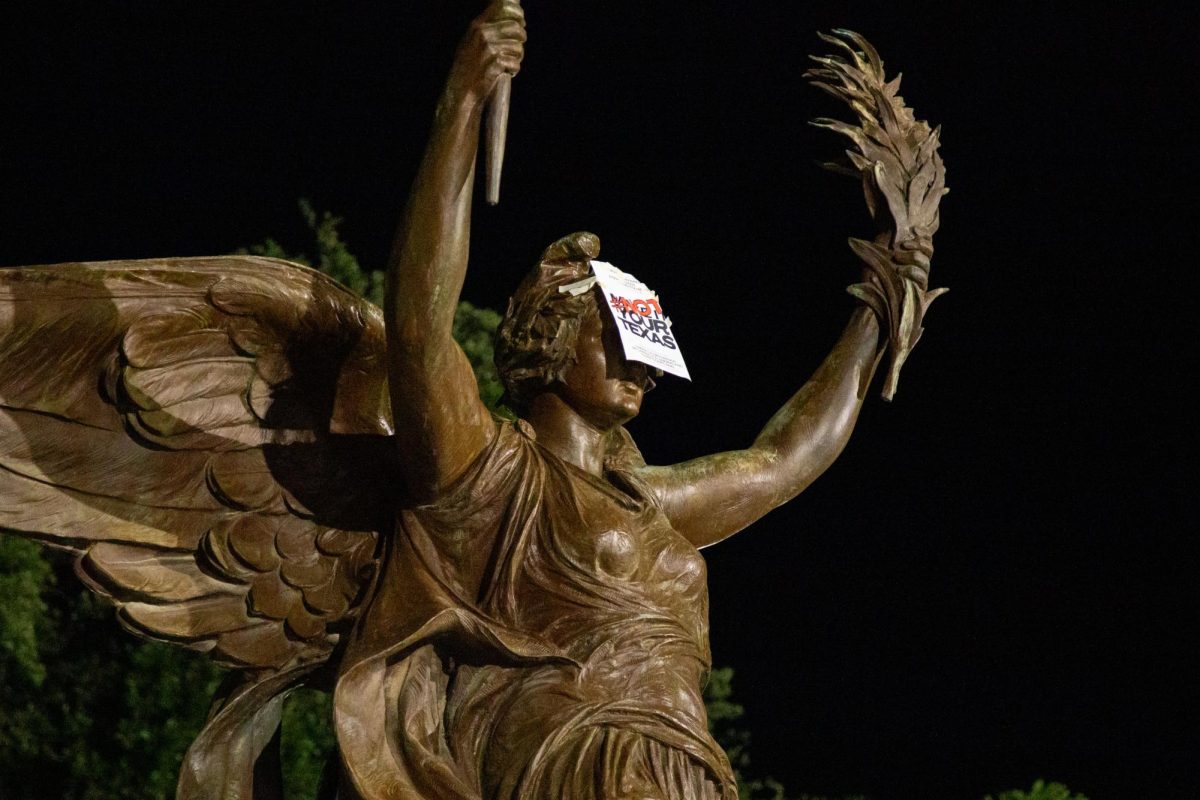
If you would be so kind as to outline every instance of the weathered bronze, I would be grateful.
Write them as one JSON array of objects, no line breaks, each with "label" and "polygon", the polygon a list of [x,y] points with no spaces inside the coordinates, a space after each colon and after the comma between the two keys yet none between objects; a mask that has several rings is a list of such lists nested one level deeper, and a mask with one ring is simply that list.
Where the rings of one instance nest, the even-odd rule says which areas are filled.
[{"label": "weathered bronze", "polygon": [[451,321],[466,270],[475,163],[483,110],[499,78],[518,72],[525,36],[522,10],[514,0],[502,0],[475,22],[457,53],[391,260],[383,312],[315,272],[271,259],[240,257],[80,263],[0,272],[0,528],[75,552],[80,579],[112,600],[122,623],[136,634],[201,650],[233,670],[208,723],[185,756],[177,795],[185,800],[274,797],[267,757],[286,692],[303,683],[332,689],[339,750],[338,799],[737,798],[730,763],[707,732],[701,689],[709,666],[705,564],[698,550],[736,532],[803,490],[835,460],[851,433],[873,372],[890,343],[889,396],[928,305],[927,273],[943,180],[936,133],[912,119],[869,44],[851,33],[832,38],[849,56],[822,60],[812,75],[859,113],[859,128],[823,121],[853,139],[850,157],[881,231],[873,242],[851,241],[869,268],[852,292],[863,300],[825,362],[746,448],[667,467],[647,466],[623,425],[640,411],[648,368],[624,358],[602,296],[557,291],[586,276],[600,245],[594,234],[574,233],[551,245],[510,302],[496,356],[518,422],[499,421],[480,403],[469,364],[451,337]]},{"label": "weathered bronze", "polygon": [[[917,120],[898,94],[900,76],[887,83],[879,54],[864,38],[850,31],[836,30],[836,36],[819,35],[823,40],[842,49],[851,60],[834,57],[810,57],[821,66],[805,72],[813,84],[850,105],[859,119],[858,127],[822,117],[812,123],[845,135],[857,147],[846,152],[852,166],[833,163],[825,165],[833,170],[861,178],[869,212],[881,229],[874,242],[851,238],[850,246],[868,266],[869,280],[849,287],[849,291],[869,305],[886,327],[892,357],[884,380],[883,397],[891,400],[897,388],[900,369],[922,333],[921,322],[930,303],[949,289],[928,290],[928,272],[933,251],[932,236],[938,230],[940,200],[947,192],[944,168],[939,152],[941,127],[931,130],[926,122]],[[862,49],[858,52],[847,41]]]}]

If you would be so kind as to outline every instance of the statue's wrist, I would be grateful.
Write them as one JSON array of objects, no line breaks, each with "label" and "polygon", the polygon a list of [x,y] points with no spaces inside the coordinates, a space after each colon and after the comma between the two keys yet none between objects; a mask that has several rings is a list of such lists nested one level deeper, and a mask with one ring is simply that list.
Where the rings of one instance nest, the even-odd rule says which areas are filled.
[{"label": "statue's wrist", "polygon": [[435,126],[446,129],[451,129],[479,122],[482,118],[482,103],[481,99],[474,97],[473,93],[466,89],[449,83],[443,91],[436,108],[434,120]]}]

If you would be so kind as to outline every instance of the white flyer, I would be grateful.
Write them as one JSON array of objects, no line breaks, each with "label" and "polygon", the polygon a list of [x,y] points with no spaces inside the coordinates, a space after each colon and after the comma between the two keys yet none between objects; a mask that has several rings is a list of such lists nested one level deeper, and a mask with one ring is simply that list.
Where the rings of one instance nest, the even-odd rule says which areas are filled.
[{"label": "white flyer", "polygon": [[637,361],[689,380],[690,377],[674,334],[670,320],[665,314],[659,297],[638,279],[607,262],[591,261],[592,271],[605,297],[618,329],[626,358]]}]

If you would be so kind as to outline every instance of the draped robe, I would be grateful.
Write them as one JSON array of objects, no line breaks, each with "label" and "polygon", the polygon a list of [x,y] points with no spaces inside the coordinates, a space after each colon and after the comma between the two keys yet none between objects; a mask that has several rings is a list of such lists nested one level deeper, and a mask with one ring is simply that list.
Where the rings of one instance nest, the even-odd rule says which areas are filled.
[{"label": "draped robe", "polygon": [[736,787],[727,758],[708,733],[700,689],[710,667],[704,561],[696,549],[672,528],[651,494],[629,470],[615,469],[603,477],[591,476],[540,447],[527,423],[498,423],[497,435],[472,466],[431,505],[402,511],[368,603],[346,651],[334,695],[334,714],[342,760],[342,798],[359,796],[363,800],[463,800],[649,798],[692,800],[736,800]]}]

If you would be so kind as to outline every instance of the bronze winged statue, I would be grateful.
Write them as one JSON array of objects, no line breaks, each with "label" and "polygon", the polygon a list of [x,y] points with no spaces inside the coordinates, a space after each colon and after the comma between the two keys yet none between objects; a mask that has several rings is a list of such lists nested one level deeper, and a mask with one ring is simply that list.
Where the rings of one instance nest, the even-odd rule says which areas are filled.
[{"label": "bronze winged statue", "polygon": [[623,425],[637,414],[650,382],[647,365],[626,359],[599,291],[559,291],[586,279],[600,242],[593,234],[575,233],[552,244],[514,294],[499,332],[497,363],[516,422],[494,418],[480,402],[469,364],[451,337],[451,322],[467,266],[474,173],[482,113],[497,79],[517,73],[525,42],[524,15],[516,0],[498,0],[472,25],[456,56],[391,258],[383,311],[318,273],[286,262],[245,256],[65,264],[0,271],[0,529],[75,552],[78,577],[115,604],[121,624],[138,635],[203,651],[232,671],[207,723],[185,756],[177,792],[181,800],[272,798],[278,790],[256,766],[276,733],[285,694],[303,683],[332,689],[339,759],[327,796],[348,800],[551,798],[737,798],[730,762],[708,733],[701,691],[709,665],[705,563],[698,550],[740,530],[805,488],[837,457],[851,433],[874,371],[890,346],[889,394],[929,303],[928,268],[944,176],[935,132],[912,118],[867,42],[847,31],[830,38],[846,55],[822,60],[810,75],[856,110],[859,126],[823,121],[852,138],[851,170],[862,178],[880,233],[853,245],[868,267],[852,292],[863,301],[824,363],[746,448],[671,466],[648,466]]}]

